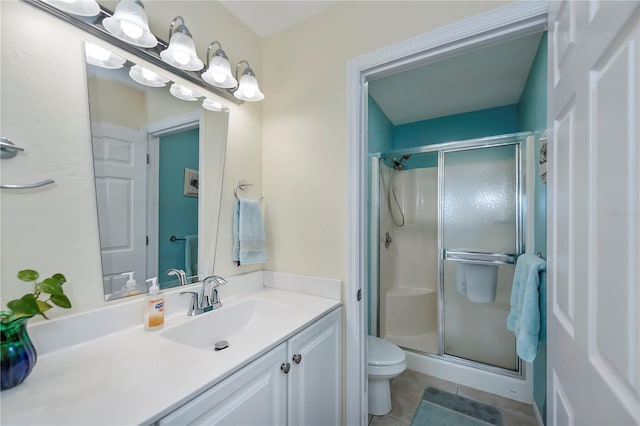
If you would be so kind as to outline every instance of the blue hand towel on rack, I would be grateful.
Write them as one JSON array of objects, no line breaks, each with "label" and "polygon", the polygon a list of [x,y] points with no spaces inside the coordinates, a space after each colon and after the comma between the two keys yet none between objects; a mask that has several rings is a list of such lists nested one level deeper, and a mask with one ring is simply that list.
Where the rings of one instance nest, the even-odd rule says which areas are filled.
[{"label": "blue hand towel on rack", "polygon": [[535,359],[537,352],[537,345],[540,335],[541,321],[539,297],[541,277],[546,269],[546,262],[537,256],[529,254],[522,254],[518,259],[515,270],[510,302],[511,308],[507,320],[507,329],[514,332],[516,339],[516,352],[521,359],[530,362]]},{"label": "blue hand towel on rack", "polygon": [[240,265],[263,263],[266,261],[266,248],[264,227],[261,214],[259,201],[239,198],[235,206],[233,228],[233,253],[232,258]]},{"label": "blue hand towel on rack", "polygon": [[186,235],[185,238],[185,272],[187,277],[191,277],[198,274],[198,269],[198,235]]}]

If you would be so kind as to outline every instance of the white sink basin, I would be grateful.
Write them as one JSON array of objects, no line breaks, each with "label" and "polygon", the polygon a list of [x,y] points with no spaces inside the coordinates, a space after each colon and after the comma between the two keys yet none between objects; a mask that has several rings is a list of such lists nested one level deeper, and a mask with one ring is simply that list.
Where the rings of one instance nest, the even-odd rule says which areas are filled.
[{"label": "white sink basin", "polygon": [[172,341],[195,348],[212,351],[216,342],[223,340],[228,341],[230,346],[241,338],[249,339],[256,335],[260,335],[262,330],[266,331],[287,324],[290,313],[295,309],[288,305],[265,299],[250,299],[233,305],[223,306],[215,310],[195,317],[189,321],[162,332],[161,336]]}]

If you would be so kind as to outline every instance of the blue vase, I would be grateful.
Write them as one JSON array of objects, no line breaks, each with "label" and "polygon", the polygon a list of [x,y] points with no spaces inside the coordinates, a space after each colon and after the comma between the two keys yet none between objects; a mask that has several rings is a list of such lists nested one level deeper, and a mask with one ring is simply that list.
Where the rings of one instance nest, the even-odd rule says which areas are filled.
[{"label": "blue vase", "polygon": [[27,333],[26,326],[29,317],[23,317],[9,321],[4,321],[0,322],[1,372],[1,391],[12,388],[23,382],[31,372],[37,360],[37,355],[34,347]]}]

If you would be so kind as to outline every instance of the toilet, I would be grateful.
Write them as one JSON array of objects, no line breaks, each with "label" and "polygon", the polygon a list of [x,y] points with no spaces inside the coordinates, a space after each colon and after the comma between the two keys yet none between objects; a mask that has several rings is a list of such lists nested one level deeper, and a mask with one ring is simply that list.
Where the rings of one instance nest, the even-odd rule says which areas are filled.
[{"label": "toilet", "polygon": [[404,352],[397,346],[385,340],[372,336],[368,336],[367,339],[368,348],[367,352],[368,362],[368,408],[369,414],[376,415],[384,415],[390,412],[392,407],[391,403],[390,380],[399,375],[406,369],[406,357]]}]

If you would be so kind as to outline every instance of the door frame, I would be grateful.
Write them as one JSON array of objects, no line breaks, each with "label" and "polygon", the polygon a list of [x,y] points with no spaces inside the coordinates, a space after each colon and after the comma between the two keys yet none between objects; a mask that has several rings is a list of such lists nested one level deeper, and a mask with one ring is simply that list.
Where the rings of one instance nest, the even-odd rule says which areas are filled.
[{"label": "door frame", "polygon": [[[176,133],[204,127],[204,117],[203,110],[199,109],[172,117],[151,123],[143,129],[147,132],[147,152],[148,158],[147,177],[147,234],[148,238],[147,253],[147,276],[154,276],[158,273],[158,238],[159,215],[158,211],[159,191],[158,185],[159,173],[158,163],[159,153],[159,143],[160,137],[167,136]],[[199,170],[203,170],[204,164],[203,156],[204,136],[202,130],[199,134]],[[198,230],[201,230],[202,210],[202,204],[199,199],[198,208]],[[201,241],[198,239],[198,253],[202,253]],[[152,275],[148,274],[153,271]]]},{"label": "door frame", "polygon": [[346,349],[345,372],[345,420],[348,425],[367,424],[367,374],[366,351],[368,283],[367,256],[367,207],[368,203],[367,184],[367,101],[369,80],[393,74],[448,57],[517,37],[523,36],[546,30],[548,5],[546,1],[512,3],[451,24],[413,38],[358,56],[347,61],[347,176],[348,183],[347,234],[347,281],[345,303],[345,337]]}]

